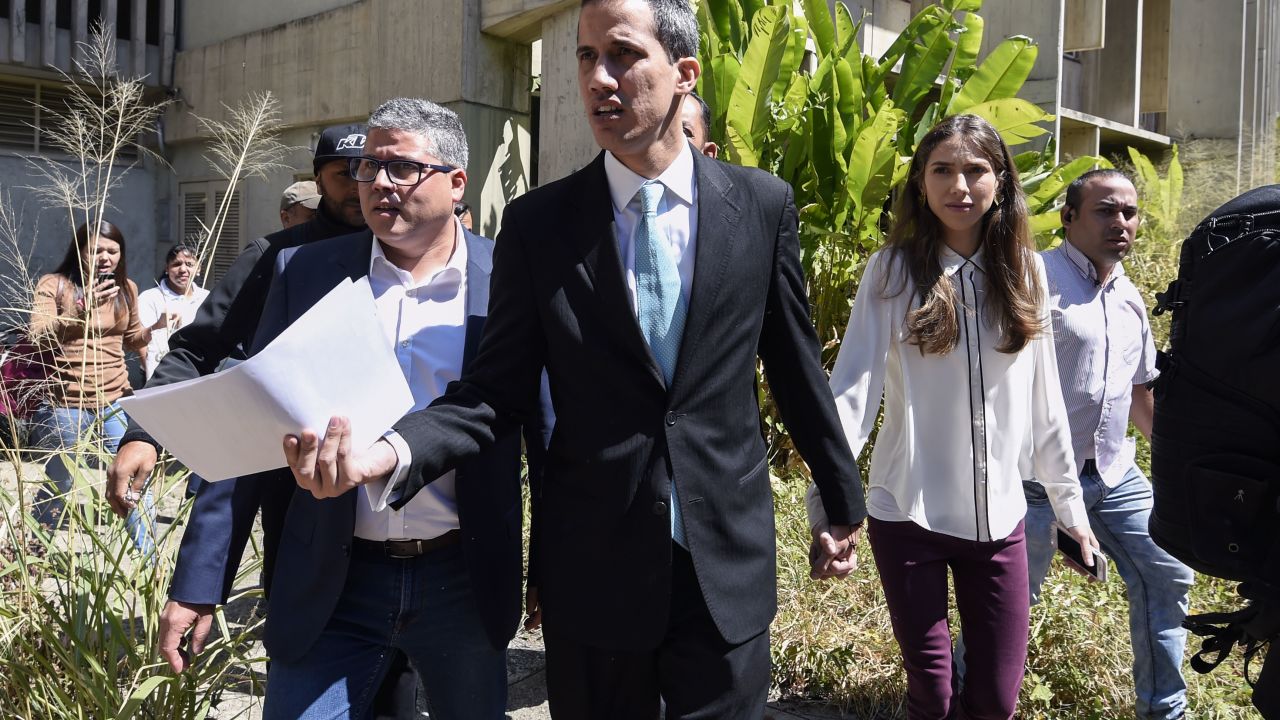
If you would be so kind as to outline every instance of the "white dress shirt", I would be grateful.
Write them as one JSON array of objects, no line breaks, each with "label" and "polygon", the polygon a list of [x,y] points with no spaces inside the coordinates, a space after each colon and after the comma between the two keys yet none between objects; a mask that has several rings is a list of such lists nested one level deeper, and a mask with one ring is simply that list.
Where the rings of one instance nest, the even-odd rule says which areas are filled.
[{"label": "white dress shirt", "polygon": [[[885,298],[884,274],[892,273],[887,289],[890,294],[901,287],[905,268],[892,260],[892,250],[877,252],[868,260],[830,382],[849,447],[858,455],[872,432],[883,395],[885,416],[871,456],[869,515],[883,521],[911,521],[926,529],[959,538],[986,542],[1008,537],[1026,512],[1022,481],[1036,477],[1044,487],[1063,527],[1088,525],[1076,472],[1051,335],[1047,330],[1014,355],[995,350],[1002,333],[984,306],[988,288],[981,250],[968,260],[945,248],[940,258],[944,273],[955,284],[960,322],[959,344],[947,355],[925,354],[906,340],[905,316],[916,301],[910,290]],[[811,524],[827,522],[815,488],[811,487],[807,500]],[[1043,264],[1036,256],[1035,271],[1043,278]]]},{"label": "white dress shirt", "polygon": [[199,307],[209,294],[208,290],[192,284],[189,294],[181,295],[173,291],[163,278],[156,286],[140,293],[138,297],[138,309],[139,321],[143,327],[151,327],[167,312],[177,312],[181,318],[177,327],[152,330],[151,339],[148,344],[145,365],[145,376],[149,380],[159,363],[169,350],[168,343],[172,331],[190,324],[194,319]]},{"label": "white dress shirt", "polygon": [[[664,185],[664,193],[658,209],[657,222],[667,243],[666,248],[678,269],[683,299],[689,302],[694,270],[697,220],[697,192],[691,146],[683,142],[681,152],[654,181]],[[637,293],[634,234],[641,217],[641,206],[636,194],[647,179],[626,168],[611,152],[606,152],[604,162],[606,176],[612,201],[616,235],[623,264],[633,312],[637,310]]]},{"label": "white dress shirt", "polygon": [[1105,485],[1116,487],[1134,463],[1135,443],[1127,434],[1133,386],[1149,382],[1157,376],[1155,365],[1156,352],[1144,302],[1139,292],[1117,263],[1106,281],[1100,284],[1093,263],[1068,241],[1042,255],[1045,262],[1062,391],[1071,427],[1074,454],[1078,466],[1093,458]]},{"label": "white dress shirt", "polygon": [[[422,282],[415,282],[410,274],[388,261],[375,237],[368,276],[378,315],[388,342],[394,346],[399,364],[414,397],[413,411],[424,408],[443,393],[448,383],[460,378],[466,332],[466,290],[467,246],[461,225],[455,218],[456,240],[454,250],[446,266]],[[427,485],[398,511],[386,505],[392,482],[369,483],[358,490],[364,500],[358,501],[354,536],[370,540],[405,539],[431,539],[459,527],[453,470]],[[409,454],[402,439],[390,432],[386,438],[404,461],[400,472],[407,468]]]}]

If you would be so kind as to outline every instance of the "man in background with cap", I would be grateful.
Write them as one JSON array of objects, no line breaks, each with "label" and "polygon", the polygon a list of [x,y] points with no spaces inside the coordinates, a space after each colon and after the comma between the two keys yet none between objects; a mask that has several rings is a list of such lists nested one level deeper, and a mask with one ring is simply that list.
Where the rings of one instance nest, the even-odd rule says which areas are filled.
[{"label": "man in background with cap", "polygon": [[[255,240],[246,247],[212,291],[193,322],[176,333],[170,340],[170,350],[147,384],[148,388],[192,379],[215,372],[225,360],[241,360],[256,331],[268,291],[276,257],[284,249],[365,229],[358,196],[358,186],[348,173],[349,159],[362,157],[366,131],[363,124],[329,127],[320,134],[313,161],[319,200],[316,214],[308,221]],[[244,546],[232,547],[230,520],[233,497],[243,501],[242,493],[257,494],[251,500],[261,506],[263,532],[264,594],[268,594],[283,520],[294,486],[287,472],[281,482],[240,482],[233,480],[205,484],[200,490],[184,534],[163,620],[172,610],[191,605],[214,605],[227,600]],[[115,513],[128,514],[157,461],[159,445],[141,428],[131,421],[108,473],[107,497]]]},{"label": "man in background with cap", "polygon": [[316,185],[314,181],[298,181],[287,187],[281,197],[280,216],[283,229],[287,229],[307,222],[313,218],[319,205],[321,198]]}]

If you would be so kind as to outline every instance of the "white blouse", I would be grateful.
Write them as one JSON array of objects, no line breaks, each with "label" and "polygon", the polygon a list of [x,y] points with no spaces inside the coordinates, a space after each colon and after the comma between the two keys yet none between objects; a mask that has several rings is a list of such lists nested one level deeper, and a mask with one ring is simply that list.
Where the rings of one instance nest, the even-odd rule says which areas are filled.
[{"label": "white blouse", "polygon": [[[884,278],[890,271],[888,294],[901,289],[904,269],[887,249],[869,258],[830,382],[847,440],[855,455],[860,453],[873,429],[883,394],[885,416],[871,456],[869,515],[883,521],[911,521],[926,529],[969,540],[988,541],[1007,538],[1027,511],[1021,481],[1035,478],[1043,485],[1062,527],[1088,526],[1072,450],[1071,437],[1059,379],[1047,304],[1042,303],[1045,330],[1016,354],[996,351],[1002,332],[983,307],[987,282],[981,250],[968,260],[946,248],[940,258],[944,273],[955,285],[960,311],[960,342],[946,355],[926,354],[907,342],[906,314],[916,300],[908,289],[886,298]],[[806,497],[811,526],[827,523],[814,486]],[[1034,255],[1035,271],[1046,288],[1043,261]]]}]

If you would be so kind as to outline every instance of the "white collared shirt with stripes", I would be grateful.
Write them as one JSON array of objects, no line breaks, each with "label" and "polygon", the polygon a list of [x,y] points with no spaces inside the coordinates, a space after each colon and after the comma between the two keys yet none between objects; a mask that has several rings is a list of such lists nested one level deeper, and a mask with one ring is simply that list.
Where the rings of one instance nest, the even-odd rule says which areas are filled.
[{"label": "white collared shirt with stripes", "polygon": [[1135,442],[1127,433],[1133,386],[1152,382],[1158,374],[1155,365],[1156,351],[1144,301],[1120,264],[1115,266],[1105,281],[1100,282],[1093,264],[1075,247],[1066,242],[1043,253],[1062,391],[1072,433],[1074,455],[1078,466],[1093,458],[1104,483],[1112,488],[1120,483],[1135,461]]},{"label": "white collared shirt with stripes", "polygon": [[[904,269],[887,249],[872,255],[867,264],[830,382],[845,433],[853,453],[860,453],[872,432],[883,396],[884,417],[871,458],[869,514],[882,521],[911,521],[928,530],[975,541],[1000,540],[1010,535],[1027,510],[1021,482],[1035,478],[1043,484],[1061,524],[1067,527],[1088,524],[1077,476],[1051,333],[1047,330],[1015,354],[998,352],[1001,331],[983,305],[988,288],[982,252],[967,259],[945,249],[940,258],[944,273],[954,283],[959,306],[960,336],[957,346],[945,355],[928,354],[906,341],[905,314],[919,303],[913,292],[900,292]],[[815,493],[810,492],[810,523],[826,522]],[[1044,267],[1037,255],[1033,264],[1043,283]]]}]

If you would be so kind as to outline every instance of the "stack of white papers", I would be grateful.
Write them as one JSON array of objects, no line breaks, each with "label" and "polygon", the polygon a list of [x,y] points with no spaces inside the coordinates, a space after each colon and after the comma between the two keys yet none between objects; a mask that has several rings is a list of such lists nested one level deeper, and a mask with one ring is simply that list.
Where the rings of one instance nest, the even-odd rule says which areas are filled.
[{"label": "stack of white papers", "polygon": [[413,398],[394,353],[383,332],[366,278],[354,283],[347,278],[254,357],[227,370],[193,380],[143,390],[119,402],[124,411],[168,451],[203,479],[216,481],[284,467],[283,438],[308,428],[322,435],[331,416],[344,415],[350,419],[353,450],[370,446],[413,407]]}]

